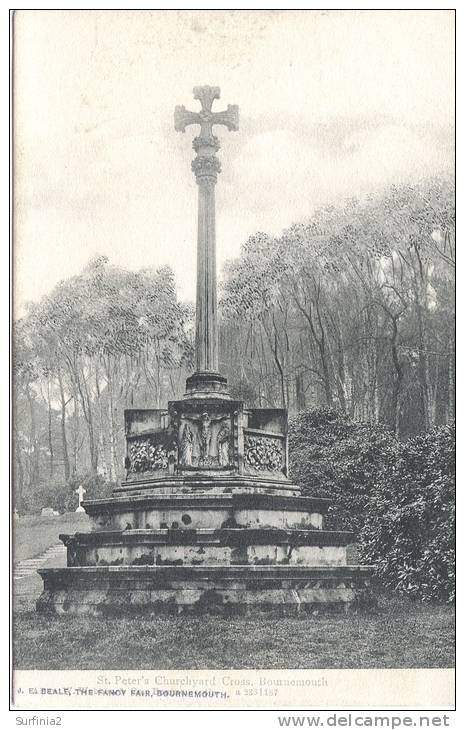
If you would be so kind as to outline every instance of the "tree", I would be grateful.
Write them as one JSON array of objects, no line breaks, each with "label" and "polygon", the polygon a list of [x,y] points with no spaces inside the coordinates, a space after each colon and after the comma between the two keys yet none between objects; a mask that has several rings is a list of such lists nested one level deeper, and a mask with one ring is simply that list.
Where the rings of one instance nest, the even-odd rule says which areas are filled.
[{"label": "tree", "polygon": [[379,195],[360,200],[350,200],[342,207],[326,207],[316,212],[311,219],[292,226],[277,237],[261,233],[252,236],[242,248],[240,257],[226,266],[221,299],[221,342],[223,346],[223,365],[231,382],[247,382],[260,405],[284,405],[293,413],[311,406],[336,407],[359,421],[388,424],[401,437],[453,419],[455,394],[454,284],[455,240],[453,183],[449,180],[431,179],[412,186],[393,187]]},{"label": "tree", "polygon": [[[50,294],[28,308],[28,314],[15,324],[16,434],[16,457],[18,490],[24,485],[38,490],[45,474],[43,463],[46,454],[48,462],[48,480],[55,484],[59,477],[65,485],[78,470],[82,474],[88,469],[95,476],[100,475],[112,482],[121,477],[124,448],[124,407],[159,407],[170,398],[181,396],[184,379],[192,361],[192,347],[189,333],[192,309],[178,302],[173,272],[167,268],[130,272],[110,265],[107,259],[99,257],[92,260],[80,275],[59,283]],[[44,430],[38,428],[38,417],[45,407],[47,423]]]}]

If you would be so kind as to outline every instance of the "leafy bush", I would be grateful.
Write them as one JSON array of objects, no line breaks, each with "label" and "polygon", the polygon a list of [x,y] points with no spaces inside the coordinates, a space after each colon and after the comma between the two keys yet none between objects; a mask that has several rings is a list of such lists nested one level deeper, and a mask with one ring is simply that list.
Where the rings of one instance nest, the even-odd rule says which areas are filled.
[{"label": "leafy bush", "polygon": [[453,601],[455,594],[455,496],[454,487],[455,427],[451,425],[438,427],[402,443],[385,427],[352,422],[347,416],[331,409],[319,409],[303,413],[290,421],[289,432],[290,465],[292,478],[302,485],[304,493],[334,499],[326,521],[328,529],[352,529],[357,535],[361,561],[374,566],[375,574],[384,586],[423,600]]},{"label": "leafy bush", "polygon": [[20,514],[28,514],[39,513],[43,507],[49,507],[61,513],[75,511],[78,505],[78,496],[75,491],[81,484],[86,491],[84,499],[96,499],[110,496],[114,483],[106,481],[102,475],[86,474],[76,475],[70,479],[68,483],[51,479],[46,482],[41,482],[29,493],[20,506]]},{"label": "leafy bush", "polygon": [[111,496],[112,489],[117,484],[107,481],[102,475],[95,475],[91,473],[81,475],[75,475],[68,483],[61,496],[64,507],[64,511],[75,511],[78,505],[78,495],[75,493],[81,484],[85,490],[84,500],[95,499],[102,499]]},{"label": "leafy bush", "polygon": [[330,529],[349,529],[358,531],[364,523],[367,507],[373,486],[385,464],[396,451],[397,442],[392,432],[383,426],[377,426],[366,423],[357,423],[341,412],[326,407],[301,413],[289,422],[289,444],[290,472],[292,479],[300,484],[307,495],[331,498],[334,502],[328,513],[326,524]]},{"label": "leafy bush", "polygon": [[455,596],[455,496],[454,483],[455,427],[451,425],[439,427],[400,444],[385,467],[373,490],[365,516],[365,523],[361,533],[361,554],[364,561],[375,566],[376,574],[385,585],[405,594],[425,600],[441,600],[452,601]]}]

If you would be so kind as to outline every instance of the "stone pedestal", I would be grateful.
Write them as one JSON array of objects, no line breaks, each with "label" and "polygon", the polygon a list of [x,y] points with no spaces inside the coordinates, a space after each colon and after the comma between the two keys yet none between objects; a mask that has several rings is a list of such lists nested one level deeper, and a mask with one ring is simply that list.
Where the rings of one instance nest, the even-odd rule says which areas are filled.
[{"label": "stone pedestal", "polygon": [[92,522],[92,532],[60,536],[67,548],[67,569],[41,569],[45,589],[36,608],[44,612],[106,614],[131,611],[151,613],[202,613],[249,614],[263,611],[286,615],[324,607],[346,609],[362,600],[367,592],[370,568],[346,565],[346,547],[354,538],[349,532],[325,530],[324,521],[330,501],[301,494],[301,489],[288,478],[287,437],[287,413],[281,409],[249,409],[227,395],[226,379],[211,373],[198,373],[188,379],[185,398],[169,403],[167,410],[126,410],[126,479],[109,499],[84,501],[83,505]]}]

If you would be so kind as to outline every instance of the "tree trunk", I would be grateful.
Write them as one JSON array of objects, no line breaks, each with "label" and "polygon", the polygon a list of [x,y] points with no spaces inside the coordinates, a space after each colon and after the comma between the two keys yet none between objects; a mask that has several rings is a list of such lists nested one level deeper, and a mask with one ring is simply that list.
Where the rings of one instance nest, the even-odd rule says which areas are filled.
[{"label": "tree trunk", "polygon": [[24,510],[26,507],[24,497],[24,491],[25,481],[24,468],[21,456],[21,451],[19,437],[16,427],[13,425],[14,439],[15,467],[13,465],[13,498],[14,506],[19,510]]},{"label": "tree trunk", "polygon": [[98,468],[98,446],[95,435],[94,420],[89,391],[87,387],[85,376],[83,371],[82,378],[82,383],[78,373],[78,386],[81,397],[81,403],[85,420],[88,427],[89,445],[91,468],[93,474],[97,474]]},{"label": "tree trunk", "polygon": [[110,358],[108,356],[108,362],[106,362],[108,395],[108,412],[110,436],[110,465],[111,469],[110,480],[115,481],[119,472],[118,467],[117,458],[115,425],[114,412],[114,392]]},{"label": "tree trunk", "polygon": [[74,387],[74,393],[73,402],[74,406],[73,411],[73,450],[72,473],[74,477],[78,471],[77,465],[78,461],[78,449],[79,427],[79,402],[77,390]]},{"label": "tree trunk", "polygon": [[97,441],[97,448],[99,456],[98,462],[102,467],[105,478],[108,479],[112,479],[111,469],[108,465],[107,454],[107,440],[106,435],[108,431],[104,416],[104,407],[102,400],[99,382],[99,363],[95,362],[95,391],[96,395],[94,402],[96,401],[94,411],[95,415],[94,424],[97,423],[97,433],[96,437]]},{"label": "tree trunk", "polygon": [[285,379],[283,366],[279,357],[278,336],[274,317],[272,317],[274,332],[273,337],[268,331],[264,323],[263,322],[263,327],[267,335],[271,352],[272,352],[274,361],[279,373],[280,388],[281,394],[281,407],[285,409],[287,404],[286,399]]},{"label": "tree trunk", "polygon": [[31,394],[29,386],[26,386],[26,394],[29,406],[31,419],[30,422],[30,440],[32,451],[30,477],[30,486],[37,487],[40,480],[40,453],[37,435],[36,418],[34,400]]},{"label": "tree trunk", "polygon": [[398,332],[397,317],[391,315],[392,326],[391,345],[391,351],[395,372],[395,378],[393,390],[393,427],[396,435],[399,439],[400,433],[401,397],[402,382],[403,380],[403,370],[398,353]]},{"label": "tree trunk", "polygon": [[367,308],[367,314],[365,322],[366,349],[367,369],[367,404],[368,418],[369,422],[377,424],[379,421],[379,394],[378,371],[377,332],[377,321],[374,322],[373,312]]},{"label": "tree trunk", "polygon": [[[87,426],[91,469],[94,475],[97,473],[98,463],[98,447],[95,440],[94,422],[90,398],[86,382],[83,366],[79,367],[76,355],[71,359],[67,358],[69,373],[76,394],[79,398],[85,422]],[[78,402],[76,397],[75,404]]]},{"label": "tree trunk", "polygon": [[61,428],[61,433],[63,453],[64,476],[67,483],[70,478],[70,465],[68,445],[66,429],[66,403],[63,382],[61,371],[58,369],[58,379],[60,396],[61,418],[60,424]]},{"label": "tree trunk", "polygon": [[52,477],[54,472],[54,452],[53,447],[52,424],[52,412],[50,390],[50,377],[48,377],[47,382],[47,398],[48,420],[48,435],[49,457],[49,463],[50,465],[49,469],[50,477]]},{"label": "tree trunk", "polygon": [[420,282],[417,281],[417,271],[415,265],[413,266],[414,272],[412,279],[415,303],[415,309],[417,317],[418,337],[419,365],[418,369],[420,390],[424,425],[425,430],[429,430],[432,424],[431,417],[431,411],[430,396],[431,392],[429,358],[426,320],[427,300],[427,285],[422,261],[417,250],[418,273],[420,278]]},{"label": "tree trunk", "polygon": [[297,371],[295,377],[296,404],[297,410],[299,412],[304,411],[306,407],[306,402],[305,393],[303,385],[303,375],[301,371]]},{"label": "tree trunk", "polygon": [[452,331],[449,336],[448,357],[448,391],[447,414],[447,422],[450,423],[455,419],[455,357],[454,336]]}]

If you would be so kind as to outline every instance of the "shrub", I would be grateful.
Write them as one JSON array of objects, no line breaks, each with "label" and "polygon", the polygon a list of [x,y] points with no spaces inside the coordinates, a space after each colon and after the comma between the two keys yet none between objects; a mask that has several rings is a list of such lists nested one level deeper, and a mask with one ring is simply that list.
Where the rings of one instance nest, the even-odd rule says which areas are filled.
[{"label": "shrub", "polygon": [[51,479],[40,483],[27,495],[27,499],[23,499],[21,506],[21,512],[27,514],[39,513],[43,507],[49,507],[61,513],[75,511],[78,505],[78,495],[75,493],[80,484],[86,489],[85,499],[95,499],[110,496],[114,483],[106,481],[103,476],[90,474],[74,475],[67,484],[64,480]]},{"label": "shrub", "polygon": [[346,415],[333,409],[323,408],[301,413],[289,422],[289,444],[290,472],[292,479],[301,484],[305,494],[330,498],[335,501],[328,513],[326,525],[333,529],[350,529],[358,531],[364,523],[367,507],[373,486],[385,464],[396,451],[398,441],[387,427],[354,422]]},{"label": "shrub", "polygon": [[360,538],[362,559],[375,566],[376,574],[383,584],[405,594],[425,600],[439,600],[452,601],[455,596],[455,498],[454,483],[455,429],[453,425],[438,427],[399,445],[396,453],[389,459],[376,483],[369,501]]},{"label": "shrub", "polygon": [[453,425],[441,426],[401,443],[386,427],[354,422],[347,416],[329,408],[301,413],[289,423],[289,444],[291,476],[302,485],[304,493],[334,499],[325,524],[330,529],[352,529],[358,540],[361,560],[375,567],[375,576],[387,587],[422,600],[453,601],[455,594],[455,470],[455,429]]},{"label": "shrub", "polygon": [[102,499],[111,496],[112,489],[116,484],[108,481],[101,475],[97,475],[90,473],[80,475],[76,475],[72,477],[62,492],[60,496],[63,507],[63,511],[75,511],[78,505],[78,495],[75,493],[81,484],[85,490],[84,500],[93,499]]}]

